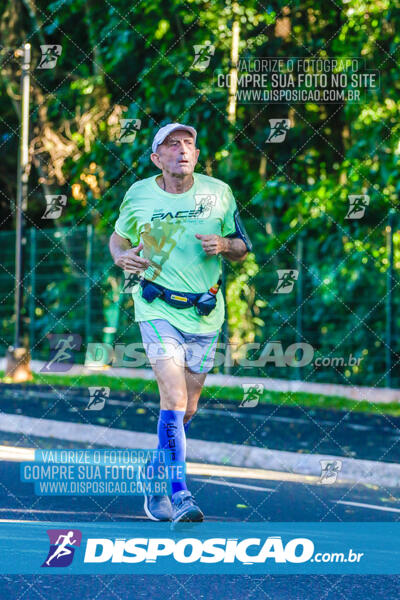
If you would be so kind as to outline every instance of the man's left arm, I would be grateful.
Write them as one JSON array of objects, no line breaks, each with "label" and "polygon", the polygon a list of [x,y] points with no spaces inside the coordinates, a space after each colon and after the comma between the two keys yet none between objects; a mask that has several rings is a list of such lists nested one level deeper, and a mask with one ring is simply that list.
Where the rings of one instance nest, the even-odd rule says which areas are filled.
[{"label": "man's left arm", "polygon": [[201,240],[203,249],[207,255],[216,255],[220,254],[228,260],[235,261],[243,261],[248,253],[248,250],[243,240],[238,237],[224,237],[214,234],[206,235],[196,234],[197,239]]},{"label": "man's left arm", "polygon": [[222,226],[221,236],[216,234],[206,235],[196,234],[196,238],[201,240],[204,252],[209,255],[215,255],[220,254],[228,260],[241,262],[252,249],[252,244],[241,220],[235,199],[230,187],[226,186],[223,198],[223,202],[225,207],[225,214]]},{"label": "man's left arm", "polygon": [[244,261],[249,251],[245,243],[241,238],[237,237],[221,237],[222,245],[221,255],[226,259],[232,261],[236,261],[240,262]]}]

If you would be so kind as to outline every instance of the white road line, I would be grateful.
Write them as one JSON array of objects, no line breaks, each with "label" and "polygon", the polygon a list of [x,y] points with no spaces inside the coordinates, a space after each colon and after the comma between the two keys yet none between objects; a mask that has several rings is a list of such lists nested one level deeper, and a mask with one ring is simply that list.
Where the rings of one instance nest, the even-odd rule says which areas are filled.
[{"label": "white road line", "polygon": [[27,520],[9,519],[0,519],[0,523],[19,523],[17,524],[24,523],[34,523],[36,524],[41,522],[36,520],[35,521],[31,520]]},{"label": "white road line", "polygon": [[358,507],[389,512],[400,513],[400,508],[394,508],[376,505],[372,505],[363,503],[347,501],[343,501],[339,500],[340,501],[331,501],[340,504]]},{"label": "white road line", "polygon": [[0,460],[11,461],[34,461],[34,449],[32,448],[17,447],[5,446],[0,446]]},{"label": "white road line", "polygon": [[[74,511],[66,510],[57,510],[21,508],[0,508],[0,513],[4,512],[15,513],[21,513],[44,514],[57,514],[80,515],[99,515],[100,512],[103,512],[101,510],[97,511],[82,511],[78,510]],[[134,515],[124,514],[112,514],[113,517],[134,518]]]},{"label": "white road line", "polygon": [[228,482],[229,481],[215,481],[210,479],[200,478],[191,478],[195,481],[204,482],[216,485],[222,485],[230,487],[234,487],[257,491],[274,492],[276,489],[245,484]]}]

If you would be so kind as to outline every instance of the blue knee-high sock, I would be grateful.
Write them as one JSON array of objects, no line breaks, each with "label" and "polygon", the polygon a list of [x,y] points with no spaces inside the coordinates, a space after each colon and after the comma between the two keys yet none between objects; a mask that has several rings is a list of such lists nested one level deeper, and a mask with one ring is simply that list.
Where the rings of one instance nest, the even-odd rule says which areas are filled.
[{"label": "blue knee-high sock", "polygon": [[[158,425],[158,429],[159,449],[166,449],[171,450],[171,464],[178,463],[184,463],[186,456],[186,439],[183,421],[185,411],[167,410],[160,410]],[[187,489],[186,483],[184,478],[176,479],[171,479],[172,494],[178,491]]]},{"label": "blue knee-high sock", "polygon": [[[190,419],[185,423],[183,424],[185,433],[186,436],[193,418]],[[159,441],[157,448],[158,449],[162,448],[161,447]]]}]

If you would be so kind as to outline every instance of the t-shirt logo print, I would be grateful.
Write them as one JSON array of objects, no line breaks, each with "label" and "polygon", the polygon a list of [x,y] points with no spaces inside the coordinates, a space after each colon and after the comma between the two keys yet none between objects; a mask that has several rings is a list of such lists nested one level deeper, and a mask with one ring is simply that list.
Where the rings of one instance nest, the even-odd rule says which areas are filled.
[{"label": "t-shirt logo print", "polygon": [[211,213],[212,207],[216,205],[216,194],[195,194],[195,205],[196,217],[204,219],[209,217]]},{"label": "t-shirt logo print", "polygon": [[146,223],[141,234],[141,238],[144,244],[143,257],[150,261],[150,267],[153,271],[153,275],[149,278],[146,273],[146,279],[153,281],[161,272],[162,266],[169,257],[172,251],[176,246],[178,239],[178,234],[184,232],[184,226],[178,221],[172,223],[169,214],[165,221],[158,219],[153,220],[152,223]]}]

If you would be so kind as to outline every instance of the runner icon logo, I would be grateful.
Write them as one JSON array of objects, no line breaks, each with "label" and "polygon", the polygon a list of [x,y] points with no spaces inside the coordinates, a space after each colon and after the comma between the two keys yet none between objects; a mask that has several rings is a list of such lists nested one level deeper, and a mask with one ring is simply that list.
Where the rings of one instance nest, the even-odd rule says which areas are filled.
[{"label": "runner icon logo", "polygon": [[48,334],[48,337],[50,345],[50,352],[51,358],[42,367],[41,372],[65,372],[69,370],[74,360],[74,351],[79,351],[83,340],[79,334],[73,334],[65,333],[63,334]]},{"label": "runner icon logo", "polygon": [[345,218],[348,219],[360,219],[364,216],[366,208],[369,204],[370,198],[366,193],[361,195],[349,195],[348,198],[349,202],[349,206],[348,211]]},{"label": "runner icon logo", "polygon": [[44,213],[41,218],[44,219],[57,219],[61,216],[63,209],[67,203],[67,195],[45,195],[46,203],[46,208]]},{"label": "runner icon logo", "polygon": [[110,387],[89,387],[90,400],[89,400],[88,404],[85,408],[85,410],[101,410],[104,408],[106,399],[109,398],[110,392]]},{"label": "runner icon logo", "polygon": [[320,460],[321,469],[321,473],[319,483],[324,484],[331,484],[336,482],[338,474],[342,467],[342,461],[338,460]]},{"label": "runner icon logo", "polygon": [[42,55],[39,63],[36,68],[39,69],[51,69],[55,67],[58,59],[61,55],[62,49],[62,45],[40,45]]},{"label": "runner icon logo", "polygon": [[81,546],[82,537],[82,533],[80,530],[56,529],[46,531],[49,537],[50,545],[49,551],[45,561],[41,566],[44,567],[66,567],[71,564],[75,553],[75,548]]},{"label": "runner icon logo", "polygon": [[241,384],[244,394],[243,400],[239,405],[240,408],[252,408],[257,406],[260,398],[264,391],[264,384],[260,383],[243,384],[245,383]]},{"label": "runner icon logo", "polygon": [[195,194],[195,203],[196,215],[200,218],[209,218],[212,208],[216,203],[216,194]]},{"label": "runner icon logo", "polygon": [[122,288],[121,293],[133,293],[137,291],[140,287],[140,283],[141,279],[137,274],[126,271],[124,271],[124,280]]},{"label": "runner icon logo", "polygon": [[200,71],[204,71],[209,65],[212,57],[215,53],[215,48],[210,41],[206,41],[204,44],[198,45],[194,45],[193,47],[195,55],[191,68]]},{"label": "runner icon logo", "polygon": [[120,119],[120,135],[117,142],[126,143],[133,143],[136,137],[137,132],[141,127],[141,119],[135,119],[129,118],[131,119]]},{"label": "runner icon logo", "polygon": [[286,135],[290,128],[290,120],[282,118],[283,119],[278,119],[269,119],[270,125],[270,132],[266,141],[266,143],[280,143],[284,141],[286,137]]},{"label": "runner icon logo", "polygon": [[273,293],[285,294],[290,293],[293,289],[295,281],[298,279],[298,271],[293,269],[288,269],[284,270],[277,270],[279,280],[276,288]]}]

